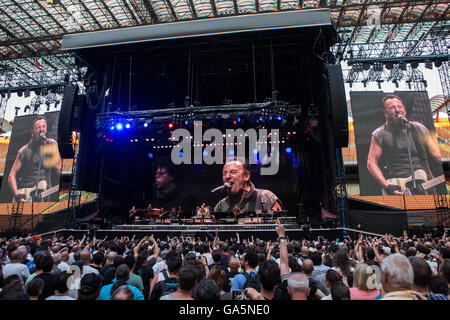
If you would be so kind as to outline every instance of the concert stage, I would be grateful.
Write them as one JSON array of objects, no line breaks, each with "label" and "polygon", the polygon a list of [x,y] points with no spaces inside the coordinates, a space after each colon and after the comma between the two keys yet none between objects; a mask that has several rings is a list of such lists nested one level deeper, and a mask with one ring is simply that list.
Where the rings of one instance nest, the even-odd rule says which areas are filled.
[{"label": "concert stage", "polygon": [[[91,41],[104,39],[104,34],[93,34],[86,38],[84,34],[71,35],[64,38],[64,48],[76,50],[78,62],[87,69],[86,95],[76,95],[77,90],[67,90],[66,102],[78,118],[80,136],[78,153],[77,189],[99,194],[98,212],[115,227],[106,232],[127,233],[208,233],[219,227],[227,234],[237,231],[251,233],[274,233],[275,224],[269,224],[262,218],[236,222],[232,218],[244,212],[262,216],[266,213],[284,211],[291,216],[307,215],[313,220],[320,220],[322,208],[337,214],[339,205],[335,194],[337,160],[334,148],[346,147],[348,126],[342,71],[331,54],[330,47],[338,41],[328,10],[307,10],[287,14],[258,15],[250,28],[246,17],[227,18],[220,23],[210,20],[164,26],[149,26],[144,34],[138,35],[134,29],[110,33],[111,38],[105,43]],[[184,224],[166,218],[173,212],[187,218],[197,214],[203,206],[216,215],[216,221],[196,219]],[[149,218],[160,219],[166,212],[161,225],[151,221],[143,221],[133,225],[123,224],[138,210],[151,211]],[[83,220],[83,214],[73,209],[69,221]],[[217,219],[217,212],[231,216],[227,222]],[[289,225],[290,230],[300,230],[299,226]],[[152,217],[152,211],[160,213],[159,218]],[[203,25],[199,34],[198,23]]]}]

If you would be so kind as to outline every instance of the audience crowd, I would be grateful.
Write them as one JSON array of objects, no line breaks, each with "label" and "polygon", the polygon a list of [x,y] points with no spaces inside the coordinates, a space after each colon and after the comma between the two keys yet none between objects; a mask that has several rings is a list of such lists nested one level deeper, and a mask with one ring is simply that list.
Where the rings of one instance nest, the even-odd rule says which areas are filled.
[{"label": "audience crowd", "polygon": [[282,225],[278,225],[273,241],[263,241],[259,239],[240,239],[238,232],[234,238],[221,240],[217,229],[215,236],[204,239],[189,237],[155,239],[152,235],[138,239],[125,237],[112,239],[57,237],[55,233],[52,238],[35,237],[2,239],[0,249],[0,300],[448,300],[450,280],[450,238],[446,232],[440,235],[426,234],[422,237],[410,236],[406,233],[397,238],[391,235],[380,237],[371,237],[360,234],[355,240],[345,235],[343,239],[328,240],[321,236],[301,240],[289,239]]}]

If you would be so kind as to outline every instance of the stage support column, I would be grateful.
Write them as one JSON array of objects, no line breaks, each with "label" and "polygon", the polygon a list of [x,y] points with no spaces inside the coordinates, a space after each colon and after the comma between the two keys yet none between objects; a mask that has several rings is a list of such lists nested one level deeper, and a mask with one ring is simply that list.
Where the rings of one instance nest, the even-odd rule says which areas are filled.
[{"label": "stage support column", "polygon": [[[343,182],[344,183],[346,182],[342,180],[341,168],[341,163],[343,163],[340,153],[340,149],[339,148],[335,148],[336,152],[336,158],[338,173],[338,182],[340,189],[340,204],[339,209],[338,211],[342,218],[342,224],[343,228],[348,227],[346,226],[345,217],[344,194]],[[343,231],[344,235],[347,231],[344,229]]]}]

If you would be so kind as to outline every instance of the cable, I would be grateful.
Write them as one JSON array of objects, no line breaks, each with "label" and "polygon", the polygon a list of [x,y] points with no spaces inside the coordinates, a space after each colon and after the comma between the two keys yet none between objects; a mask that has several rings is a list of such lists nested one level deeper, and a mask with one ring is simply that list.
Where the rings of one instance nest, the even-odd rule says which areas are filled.
[{"label": "cable", "polygon": [[257,96],[256,79],[256,67],[255,56],[254,43],[252,39],[252,47],[253,65],[253,78],[254,96],[254,101],[256,104],[257,100]]},{"label": "cable", "polygon": [[130,62],[129,79],[129,94],[128,101],[129,99],[128,107],[128,111],[132,110],[131,109],[131,87],[132,71],[132,56],[130,56]]}]

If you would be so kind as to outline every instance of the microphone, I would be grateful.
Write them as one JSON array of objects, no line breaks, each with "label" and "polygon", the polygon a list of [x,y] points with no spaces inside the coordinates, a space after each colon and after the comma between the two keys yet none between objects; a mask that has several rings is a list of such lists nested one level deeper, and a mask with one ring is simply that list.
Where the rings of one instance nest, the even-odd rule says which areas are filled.
[{"label": "microphone", "polygon": [[210,191],[213,193],[218,191],[222,191],[224,189],[229,189],[231,186],[231,184],[227,182],[225,183],[224,184],[224,185],[218,187]]},{"label": "microphone", "polygon": [[48,140],[46,136],[42,133],[41,133],[39,137],[41,142],[41,143],[46,144],[48,143]]},{"label": "microphone", "polygon": [[408,124],[409,122],[409,120],[401,115],[399,114],[397,118],[403,122],[404,123]]}]

